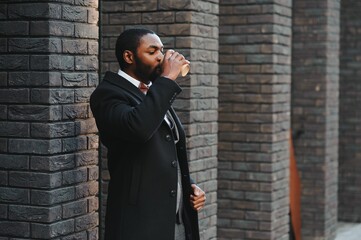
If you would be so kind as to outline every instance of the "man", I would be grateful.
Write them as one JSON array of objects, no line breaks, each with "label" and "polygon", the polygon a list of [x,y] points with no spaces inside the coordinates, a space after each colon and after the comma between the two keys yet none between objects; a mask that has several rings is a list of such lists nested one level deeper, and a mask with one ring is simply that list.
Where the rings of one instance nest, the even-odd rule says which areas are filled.
[{"label": "man", "polygon": [[124,31],[118,38],[116,45],[116,54],[120,67],[119,73],[107,72],[103,80],[91,96],[90,105],[96,121],[101,141],[108,148],[108,165],[110,177],[105,225],[105,240],[170,240],[175,239],[198,240],[199,236],[197,212],[204,207],[206,197],[204,192],[191,181],[187,161],[185,133],[180,122],[171,105],[181,89],[175,81],[184,65],[190,64],[180,53],[170,50],[163,54],[163,45],[160,39],[154,32],[144,29],[132,29]]}]

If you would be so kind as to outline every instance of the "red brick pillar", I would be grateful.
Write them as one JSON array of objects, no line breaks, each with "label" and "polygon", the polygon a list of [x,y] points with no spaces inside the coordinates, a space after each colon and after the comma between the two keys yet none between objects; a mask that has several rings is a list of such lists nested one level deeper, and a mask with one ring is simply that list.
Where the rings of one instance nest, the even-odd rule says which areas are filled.
[{"label": "red brick pillar", "polygon": [[[184,54],[191,62],[190,74],[184,78],[177,79],[184,91],[173,104],[186,130],[187,138],[188,155],[190,163],[191,176],[207,193],[207,206],[199,213],[201,239],[216,239],[217,185],[217,167],[218,91],[218,3],[211,0],[179,0],[173,1],[165,0],[151,1],[102,1],[102,23],[101,30],[102,47],[101,51],[102,67],[102,73],[107,70],[118,71],[119,67],[114,54],[114,48],[117,36],[126,28],[145,27],[155,31],[161,38],[166,49],[173,48]],[[106,190],[108,179],[105,156],[103,154],[102,187],[102,212],[105,211]]]},{"label": "red brick pillar", "polygon": [[296,134],[294,141],[297,164],[300,171],[302,191],[301,205],[302,221],[302,231],[303,239],[334,239],[337,225],[337,192],[338,170],[338,111],[339,63],[339,24],[340,0],[322,0],[318,1],[306,0],[293,0],[293,24],[292,75],[292,128]]},{"label": "red brick pillar", "polygon": [[291,1],[242,1],[220,0],[220,40],[219,109],[219,148],[218,235],[219,239],[288,239],[289,225],[289,147],[290,105],[291,57]]}]

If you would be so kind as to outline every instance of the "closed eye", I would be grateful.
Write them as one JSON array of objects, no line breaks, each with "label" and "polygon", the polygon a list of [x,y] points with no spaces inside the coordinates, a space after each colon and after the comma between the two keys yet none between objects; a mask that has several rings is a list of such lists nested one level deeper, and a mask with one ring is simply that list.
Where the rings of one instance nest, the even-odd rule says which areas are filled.
[{"label": "closed eye", "polygon": [[151,46],[147,49],[149,49],[149,53],[150,55],[154,55],[155,54],[159,51],[164,55],[164,51],[163,53],[164,50],[162,46],[161,48],[157,46]]}]

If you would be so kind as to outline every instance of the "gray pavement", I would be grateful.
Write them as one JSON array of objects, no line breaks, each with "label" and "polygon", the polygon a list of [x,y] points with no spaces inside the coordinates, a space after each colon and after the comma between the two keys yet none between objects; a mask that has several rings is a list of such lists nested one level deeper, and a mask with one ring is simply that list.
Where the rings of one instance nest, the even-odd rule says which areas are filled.
[{"label": "gray pavement", "polygon": [[339,222],[338,225],[337,234],[335,240],[361,240],[361,223],[353,223]]}]

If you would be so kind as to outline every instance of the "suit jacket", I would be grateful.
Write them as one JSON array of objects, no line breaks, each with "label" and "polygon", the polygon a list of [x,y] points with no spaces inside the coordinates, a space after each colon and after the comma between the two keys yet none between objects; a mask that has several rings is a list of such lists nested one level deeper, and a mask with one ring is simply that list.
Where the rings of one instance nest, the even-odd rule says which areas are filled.
[{"label": "suit jacket", "polygon": [[[162,77],[156,79],[145,96],[141,91],[128,81],[115,73],[107,72],[103,80],[92,94],[90,100],[91,109],[94,115],[99,132],[100,139],[108,150],[108,165],[110,177],[105,225],[105,240],[169,240],[174,239],[174,230],[176,218],[177,181],[177,161],[179,161],[182,179],[184,208],[182,217],[185,225],[187,240],[199,240],[199,233],[197,212],[191,208],[189,201],[191,190],[191,182],[187,159],[185,134],[178,118],[171,106],[174,100],[181,90],[175,81]],[[163,118],[168,109],[171,113],[179,130],[179,141],[175,145],[173,133]]]}]

